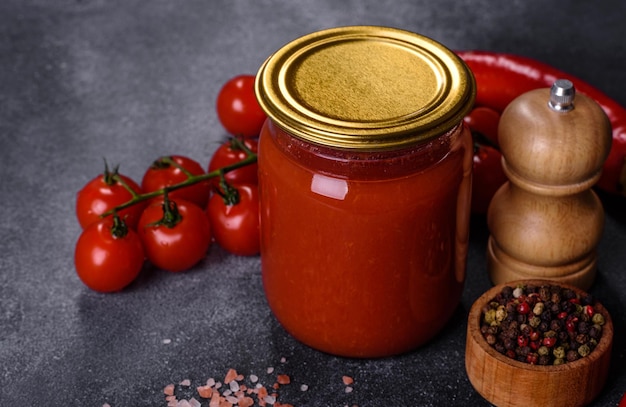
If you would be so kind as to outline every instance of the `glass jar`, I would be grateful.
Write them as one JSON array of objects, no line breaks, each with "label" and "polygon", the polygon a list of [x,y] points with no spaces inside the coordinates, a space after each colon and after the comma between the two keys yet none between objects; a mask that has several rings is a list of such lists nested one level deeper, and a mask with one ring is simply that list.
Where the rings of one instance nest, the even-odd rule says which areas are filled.
[{"label": "glass jar", "polygon": [[307,35],[284,46],[264,63],[257,76],[256,89],[259,102],[269,116],[259,139],[259,172],[261,227],[261,258],[264,289],[271,311],[290,334],[309,346],[336,355],[355,357],[379,357],[402,353],[424,344],[442,329],[459,303],[465,277],[471,188],[472,139],[462,119],[474,102],[475,86],[471,73],[456,55],[435,41],[411,32],[382,27],[360,26],[330,29]]}]

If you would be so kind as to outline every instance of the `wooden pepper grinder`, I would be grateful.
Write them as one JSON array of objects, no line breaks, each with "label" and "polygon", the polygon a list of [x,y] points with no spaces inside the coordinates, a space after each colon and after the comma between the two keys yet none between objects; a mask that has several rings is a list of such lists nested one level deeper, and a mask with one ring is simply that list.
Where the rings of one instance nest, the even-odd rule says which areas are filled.
[{"label": "wooden pepper grinder", "polygon": [[503,156],[502,165],[509,179],[495,194],[488,211],[488,226],[491,234],[487,249],[489,275],[494,284],[523,279],[547,279],[564,282],[587,290],[595,279],[597,264],[596,248],[604,228],[604,210],[598,197],[591,188],[600,177],[602,167],[611,147],[611,125],[605,113],[595,101],[581,94],[577,95],[571,81],[558,79],[551,88],[533,90],[518,97],[503,111],[499,126],[499,141]]}]

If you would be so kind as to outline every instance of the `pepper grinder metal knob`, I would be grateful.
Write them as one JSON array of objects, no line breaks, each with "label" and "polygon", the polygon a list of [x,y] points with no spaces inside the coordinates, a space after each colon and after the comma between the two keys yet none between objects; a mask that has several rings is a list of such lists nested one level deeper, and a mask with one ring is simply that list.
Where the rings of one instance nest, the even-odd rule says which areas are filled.
[{"label": "pepper grinder metal knob", "polygon": [[593,284],[597,270],[597,248],[604,225],[604,212],[601,202],[591,188],[598,180],[611,145],[611,126],[606,114],[596,102],[582,94],[577,94],[571,81],[557,80],[551,88],[533,90],[518,97],[502,113],[499,128],[499,140],[503,156],[502,165],[509,179],[496,193],[489,207],[487,220],[490,233],[487,250],[489,276],[494,284],[523,279],[548,279],[571,284],[586,290]]}]

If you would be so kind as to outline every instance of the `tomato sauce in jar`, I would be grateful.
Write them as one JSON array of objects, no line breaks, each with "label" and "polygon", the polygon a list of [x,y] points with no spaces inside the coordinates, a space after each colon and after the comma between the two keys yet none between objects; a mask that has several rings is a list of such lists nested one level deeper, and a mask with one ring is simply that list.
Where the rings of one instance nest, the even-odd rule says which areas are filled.
[{"label": "tomato sauce in jar", "polygon": [[269,117],[259,138],[259,175],[261,202],[261,258],[264,289],[271,311],[288,332],[307,345],[331,354],[353,357],[381,357],[405,352],[428,342],[443,328],[457,307],[463,288],[467,250],[472,158],[472,138],[462,120],[474,101],[475,85],[471,73],[453,53],[431,39],[405,31],[381,27],[359,26],[324,30],[293,41],[268,58],[257,76],[257,97]]}]

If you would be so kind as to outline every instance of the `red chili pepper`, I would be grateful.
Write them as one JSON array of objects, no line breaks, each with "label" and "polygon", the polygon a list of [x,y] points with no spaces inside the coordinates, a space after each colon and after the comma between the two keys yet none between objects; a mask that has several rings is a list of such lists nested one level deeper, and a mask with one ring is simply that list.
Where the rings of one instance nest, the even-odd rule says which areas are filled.
[{"label": "red chili pepper", "polygon": [[603,108],[611,123],[613,140],[611,150],[604,165],[602,175],[597,186],[607,192],[626,196],[626,109],[596,88],[580,79],[546,64],[530,58],[516,55],[482,51],[458,51],[457,53],[466,63],[474,74],[477,85],[477,92],[476,105],[489,107],[501,113],[508,104],[518,96],[528,91],[538,88],[550,87],[556,79],[567,79],[573,82],[577,91],[593,99]]}]

